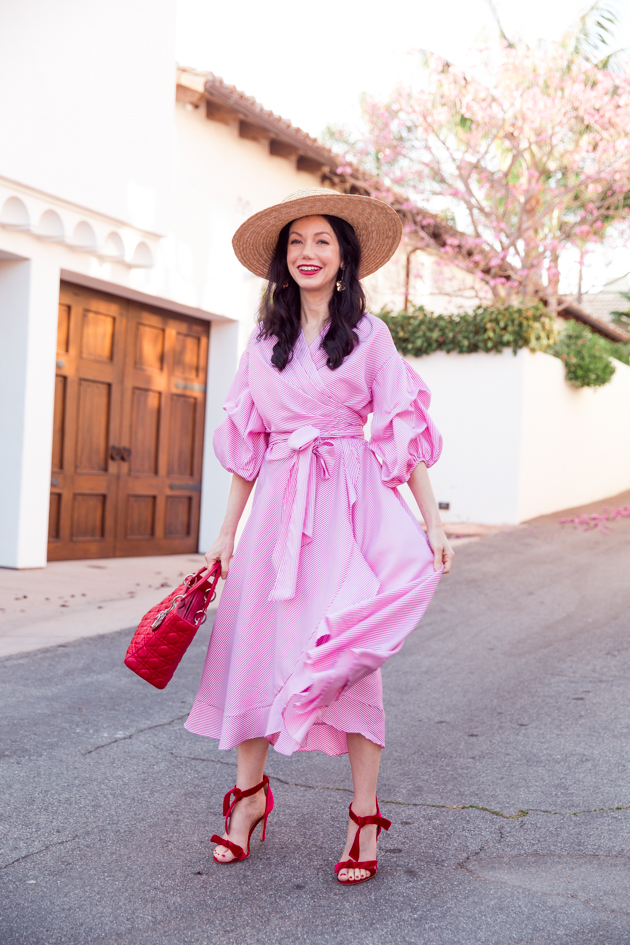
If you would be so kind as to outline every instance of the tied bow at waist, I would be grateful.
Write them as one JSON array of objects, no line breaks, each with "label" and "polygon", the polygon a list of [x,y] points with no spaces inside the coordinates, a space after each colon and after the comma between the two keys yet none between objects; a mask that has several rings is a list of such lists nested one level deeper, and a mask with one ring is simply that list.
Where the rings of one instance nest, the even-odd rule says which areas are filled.
[{"label": "tied bow at waist", "polygon": [[301,546],[312,539],[318,462],[322,479],[329,479],[334,459],[334,446],[331,440],[343,438],[363,438],[363,427],[358,425],[350,429],[323,432],[312,426],[303,426],[286,436],[274,433],[270,436],[269,447],[273,447],[271,459],[278,460],[294,456],[283,497],[280,530],[271,560],[276,570],[276,580],[268,599],[272,601],[291,600],[295,596],[298,566]]}]

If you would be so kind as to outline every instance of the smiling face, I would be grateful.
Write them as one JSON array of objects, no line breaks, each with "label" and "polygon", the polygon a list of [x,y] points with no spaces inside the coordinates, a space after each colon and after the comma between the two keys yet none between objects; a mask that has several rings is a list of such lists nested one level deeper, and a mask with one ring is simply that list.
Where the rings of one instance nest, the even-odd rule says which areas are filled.
[{"label": "smiling face", "polygon": [[294,221],[290,228],[287,250],[287,262],[290,274],[298,285],[301,291],[316,291],[324,293],[333,291],[341,263],[341,257],[338,239],[328,221],[323,216],[309,216]]}]

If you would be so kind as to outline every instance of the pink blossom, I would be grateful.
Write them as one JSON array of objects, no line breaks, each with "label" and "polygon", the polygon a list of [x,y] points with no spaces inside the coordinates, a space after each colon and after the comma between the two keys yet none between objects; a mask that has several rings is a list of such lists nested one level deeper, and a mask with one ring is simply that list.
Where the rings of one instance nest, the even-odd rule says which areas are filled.
[{"label": "pink blossom", "polygon": [[630,518],[630,506],[624,506],[611,509],[607,507],[600,513],[582,514],[571,517],[564,517],[558,520],[560,525],[571,524],[577,529],[582,525],[584,531],[600,530],[605,534],[609,534],[609,529],[605,528],[606,524],[616,519],[625,518]]},{"label": "pink blossom", "polygon": [[[576,246],[583,252],[587,246],[603,239],[613,222],[627,226],[628,211],[619,196],[630,191],[630,75],[598,69],[584,61],[574,61],[567,70],[567,53],[559,44],[533,49],[503,47],[498,57],[479,51],[478,67],[467,72],[433,54],[426,55],[423,81],[396,89],[390,99],[365,99],[363,113],[367,132],[348,158],[371,176],[375,195],[400,201],[401,197],[417,207],[437,197],[458,208],[458,220],[468,220],[463,229],[478,252],[470,256],[461,252],[463,241],[450,237],[439,252],[485,281],[498,299],[536,295],[545,284],[552,295],[557,291],[559,257],[567,247]],[[433,226],[432,218],[416,225]]]}]

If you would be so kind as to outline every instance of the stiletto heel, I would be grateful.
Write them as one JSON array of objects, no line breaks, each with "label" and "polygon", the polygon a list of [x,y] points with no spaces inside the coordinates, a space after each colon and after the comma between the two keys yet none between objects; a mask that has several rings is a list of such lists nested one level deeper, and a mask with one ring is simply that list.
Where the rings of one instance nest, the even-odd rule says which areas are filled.
[{"label": "stiletto heel", "polygon": [[[246,851],[240,846],[227,839],[214,834],[211,838],[211,842],[226,847],[233,854],[234,859],[228,861],[219,859],[213,854],[215,862],[224,865],[244,860],[250,855],[250,843],[251,837],[258,824],[262,822],[261,827],[261,842],[265,841],[267,822],[268,818],[274,806],[274,800],[268,777],[265,775],[260,783],[249,789],[242,791],[236,786],[225,795],[223,802],[223,813],[225,817],[225,832],[229,835],[229,824],[234,808],[239,801],[246,797],[252,796],[263,788],[266,800],[265,811],[263,815],[255,820],[249,831]],[[234,800],[230,801],[233,794]]]},{"label": "stiletto heel", "polygon": [[[382,829],[387,831],[391,825],[391,821],[381,816],[377,798],[376,800],[377,814],[372,816],[359,817],[354,813],[350,803],[349,810],[350,819],[358,825],[354,840],[347,860],[338,862],[334,868],[338,881],[345,885],[355,885],[369,880],[376,875],[378,863],[377,859],[370,861],[359,861],[360,849],[360,832],[363,827],[371,824],[377,826],[377,840]],[[338,875],[342,869],[363,869],[369,874],[361,879],[352,880],[348,879],[340,879]]]}]

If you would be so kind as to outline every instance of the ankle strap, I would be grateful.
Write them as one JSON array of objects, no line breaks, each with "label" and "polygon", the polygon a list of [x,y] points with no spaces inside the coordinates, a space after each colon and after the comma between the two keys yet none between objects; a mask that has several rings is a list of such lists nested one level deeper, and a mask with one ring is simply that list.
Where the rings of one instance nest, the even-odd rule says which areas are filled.
[{"label": "ankle strap", "polygon": [[[255,794],[269,785],[269,780],[268,776],[264,775],[263,780],[258,784],[250,788],[243,791],[236,786],[225,794],[223,802],[223,814],[226,818],[233,808],[241,799]],[[234,795],[234,801],[231,801],[231,795]]]},{"label": "ankle strap", "polygon": [[363,827],[369,825],[375,825],[378,827],[377,834],[377,838],[383,828],[386,832],[391,825],[391,821],[381,816],[378,804],[378,800],[376,800],[377,812],[375,815],[362,816],[357,816],[352,809],[352,803],[349,807],[350,819],[358,825],[353,844],[348,854],[351,859],[357,861],[359,856],[360,848],[360,832]]}]

